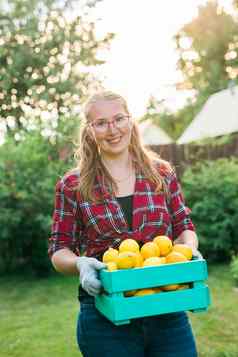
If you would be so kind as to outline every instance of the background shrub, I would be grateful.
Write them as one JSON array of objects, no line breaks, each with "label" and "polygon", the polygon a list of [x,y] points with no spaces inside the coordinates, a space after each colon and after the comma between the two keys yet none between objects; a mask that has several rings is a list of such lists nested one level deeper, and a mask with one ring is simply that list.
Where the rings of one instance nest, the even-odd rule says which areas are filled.
[{"label": "background shrub", "polygon": [[8,139],[6,143],[0,147],[0,248],[1,272],[10,272],[29,269],[34,271],[38,274],[44,275],[48,273],[50,268],[50,263],[47,254],[47,240],[50,231],[51,219],[54,201],[54,191],[55,183],[70,165],[70,162],[59,160],[60,147],[56,145],[52,145],[48,142],[39,134],[36,133],[27,135],[24,141],[17,143],[13,139]]},{"label": "background shrub", "polygon": [[237,256],[233,256],[232,259],[230,266],[231,271],[231,275],[234,280],[236,285],[238,286],[238,254]]},{"label": "background shrub", "polygon": [[183,188],[187,204],[192,210],[192,218],[196,226],[200,242],[200,250],[207,259],[219,261],[223,261],[231,259],[232,255],[238,252],[238,236],[237,232],[238,212],[238,160],[234,158],[232,159],[221,159],[214,161],[207,161],[196,165],[186,170],[182,178]]}]

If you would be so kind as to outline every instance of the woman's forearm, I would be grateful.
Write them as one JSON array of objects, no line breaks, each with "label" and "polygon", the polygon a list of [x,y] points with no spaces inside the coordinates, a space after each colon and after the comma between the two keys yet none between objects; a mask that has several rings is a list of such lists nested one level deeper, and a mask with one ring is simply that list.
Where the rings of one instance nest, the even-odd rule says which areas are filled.
[{"label": "woman's forearm", "polygon": [[59,250],[54,253],[51,259],[51,261],[55,269],[59,272],[66,274],[70,274],[75,275],[79,274],[78,269],[77,271],[76,263],[78,256],[68,249],[64,248]]}]

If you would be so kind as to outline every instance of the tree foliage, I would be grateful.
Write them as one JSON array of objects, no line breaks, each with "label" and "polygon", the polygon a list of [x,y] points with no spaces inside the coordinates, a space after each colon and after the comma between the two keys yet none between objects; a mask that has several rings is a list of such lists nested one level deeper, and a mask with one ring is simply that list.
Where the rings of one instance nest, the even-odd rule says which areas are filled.
[{"label": "tree foliage", "polygon": [[53,210],[54,198],[54,187],[56,182],[73,164],[72,159],[63,160],[63,151],[61,145],[50,145],[52,144],[36,131],[33,133],[26,133],[25,138],[16,145],[14,139],[8,135],[6,142],[0,148],[0,224],[1,228],[0,233],[0,273],[21,272],[26,270],[33,271],[40,275],[47,274],[50,268],[50,263],[47,253],[48,238],[50,234],[51,218]]},{"label": "tree foliage", "polygon": [[56,0],[12,0],[0,2],[0,36],[0,125],[2,129],[5,125],[9,131],[17,132],[39,126],[44,130],[45,136],[49,136],[52,130],[56,130],[60,117],[71,118],[79,112],[81,102],[87,93],[98,84],[91,68],[103,63],[98,57],[98,51],[108,48],[113,35],[109,34],[99,40],[95,34],[95,24],[89,21],[85,13],[76,10],[80,2]]},{"label": "tree foliage", "polygon": [[237,231],[238,209],[238,200],[237,196],[238,188],[238,162],[236,158],[230,159],[221,159],[214,161],[207,161],[198,163],[186,170],[182,178],[185,196],[188,204],[192,210],[192,217],[195,224],[200,242],[200,248],[202,253],[207,259],[219,261],[224,261],[231,258],[233,255],[238,253],[238,240]]},{"label": "tree foliage", "polygon": [[175,140],[179,137],[197,113],[198,111],[197,107],[193,104],[191,100],[186,102],[188,104],[175,112],[171,112],[164,104],[164,100],[158,100],[154,97],[151,97],[148,103],[146,113],[142,119],[145,120],[149,119],[156,125],[162,128],[169,136]]},{"label": "tree foliage", "polygon": [[189,23],[182,27],[182,28],[175,37],[176,45],[179,55],[178,66],[184,78],[184,87],[197,90],[198,97],[203,97],[203,102],[213,93],[226,88],[230,79],[227,68],[226,55],[229,49],[229,43],[233,42],[234,36],[238,35],[238,28],[235,19],[221,8],[216,1],[210,1],[205,5],[199,7],[198,16]]},{"label": "tree foliage", "polygon": [[[188,99],[184,107],[178,110],[174,113],[165,108],[162,112],[160,111],[150,113],[151,106],[150,102],[145,118],[150,118],[165,130],[175,139],[177,139],[198,113],[210,95],[225,88],[234,86],[238,81],[238,28],[236,18],[227,13],[218,5],[217,1],[209,1],[204,5],[199,7],[198,14],[192,21],[182,27],[174,37],[178,54],[178,59],[177,66],[181,73],[183,78],[182,82],[176,84],[178,90],[191,90],[194,94],[192,99]],[[153,106],[158,108],[158,105]]]},{"label": "tree foliage", "polygon": [[175,123],[173,115],[169,113],[168,109],[164,106],[164,102],[163,100],[159,100],[153,96],[150,96],[146,109],[146,113],[145,114],[141,119],[141,121],[145,121],[149,119],[154,124],[162,128],[171,138],[175,138],[175,132],[174,123]]}]

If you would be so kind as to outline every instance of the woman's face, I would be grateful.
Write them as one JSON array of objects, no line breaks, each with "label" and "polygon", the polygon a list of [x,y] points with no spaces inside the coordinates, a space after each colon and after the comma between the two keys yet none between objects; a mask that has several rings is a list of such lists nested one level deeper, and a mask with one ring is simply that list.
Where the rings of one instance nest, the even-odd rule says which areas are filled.
[{"label": "woman's face", "polygon": [[133,123],[124,107],[120,101],[120,100],[102,100],[93,104],[91,108],[89,113],[90,123],[90,129],[95,141],[99,148],[102,155],[110,157],[114,157],[123,153],[123,152],[127,151],[130,143]]}]

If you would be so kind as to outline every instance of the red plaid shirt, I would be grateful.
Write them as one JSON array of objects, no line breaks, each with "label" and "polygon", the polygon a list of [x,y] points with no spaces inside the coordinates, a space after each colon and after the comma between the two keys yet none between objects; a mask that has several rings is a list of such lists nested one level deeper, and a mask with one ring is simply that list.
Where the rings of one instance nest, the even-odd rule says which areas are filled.
[{"label": "red plaid shirt", "polygon": [[103,196],[103,201],[100,203],[94,203],[83,200],[78,191],[74,190],[76,184],[79,176],[77,172],[73,172],[63,177],[56,185],[55,207],[53,215],[52,232],[49,241],[49,254],[50,256],[59,249],[68,248],[78,255],[83,253],[89,256],[100,258],[104,252],[109,247],[118,247],[121,241],[127,238],[132,238],[142,243],[150,241],[157,235],[168,235],[172,240],[179,236],[185,229],[194,230],[194,226],[189,216],[190,211],[185,205],[182,193],[174,172],[160,169],[161,173],[165,179],[170,193],[170,197],[166,199],[165,193],[155,193],[155,184],[148,180],[137,170],[136,177],[135,191],[133,197],[133,208],[132,231],[130,231],[121,207],[117,200],[103,187],[101,178],[97,176],[97,181],[95,185],[95,192]]}]

